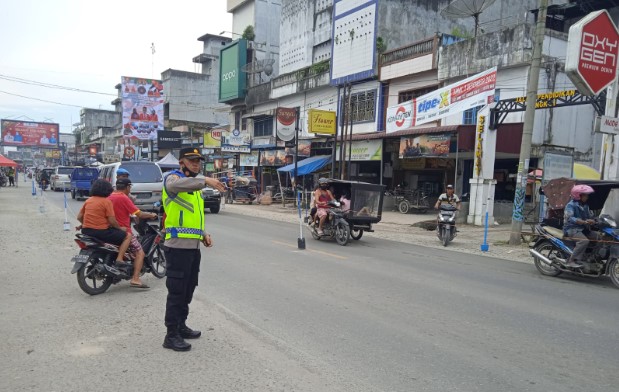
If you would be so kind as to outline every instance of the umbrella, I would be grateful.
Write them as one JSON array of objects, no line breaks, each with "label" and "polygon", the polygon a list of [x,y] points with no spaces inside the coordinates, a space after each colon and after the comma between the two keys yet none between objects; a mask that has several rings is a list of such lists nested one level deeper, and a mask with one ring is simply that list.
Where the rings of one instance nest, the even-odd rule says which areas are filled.
[{"label": "umbrella", "polygon": [[573,168],[573,178],[577,179],[590,180],[601,180],[601,174],[596,170],[586,165],[578,163],[574,163]]}]

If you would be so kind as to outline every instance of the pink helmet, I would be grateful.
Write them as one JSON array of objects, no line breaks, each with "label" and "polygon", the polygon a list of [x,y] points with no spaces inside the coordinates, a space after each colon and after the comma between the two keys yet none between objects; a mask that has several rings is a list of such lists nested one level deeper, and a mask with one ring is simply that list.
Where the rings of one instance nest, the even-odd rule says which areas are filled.
[{"label": "pink helmet", "polygon": [[593,188],[587,185],[575,185],[571,190],[571,197],[575,200],[580,200],[581,193],[582,194],[589,194],[594,193],[594,192]]}]

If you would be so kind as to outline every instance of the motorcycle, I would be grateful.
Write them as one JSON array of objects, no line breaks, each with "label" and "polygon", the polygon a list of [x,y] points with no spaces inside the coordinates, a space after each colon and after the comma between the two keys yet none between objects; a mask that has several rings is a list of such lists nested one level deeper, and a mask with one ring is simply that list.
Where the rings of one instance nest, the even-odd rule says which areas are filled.
[{"label": "motorcycle", "polygon": [[441,204],[439,208],[439,213],[437,217],[437,235],[442,244],[446,247],[450,241],[454,239],[456,235],[456,228],[455,224],[456,214],[457,208],[451,205],[447,204]]},{"label": "motorcycle", "polygon": [[[115,263],[118,252],[118,246],[111,244],[105,243],[95,238],[82,234],[76,234],[75,241],[81,249],[79,254],[75,256],[70,260],[74,263],[71,273],[77,275],[78,284],[83,291],[90,295],[96,295],[104,293],[112,285],[131,278],[133,274],[133,263],[136,257],[131,252],[127,252],[125,256],[126,267],[117,267]],[[149,272],[158,278],[164,277],[166,270],[166,262],[164,253],[162,248],[164,235],[156,224],[149,224],[144,220],[140,220],[134,227],[138,234],[138,239],[145,253],[144,263],[141,271],[141,275]]]},{"label": "motorcycle", "polygon": [[323,235],[318,234],[319,220],[317,216],[314,220],[310,222],[309,227],[312,236],[315,240],[328,239],[335,239],[338,244],[342,246],[346,246],[350,239],[350,228],[348,223],[345,218],[345,212],[342,211],[341,207],[341,203],[335,200],[328,201],[328,207],[327,212],[328,216],[323,227]]},{"label": "motorcycle", "polygon": [[600,233],[600,241],[591,241],[585,253],[584,260],[581,267],[575,268],[567,267],[566,264],[573,252],[574,242],[563,238],[563,231],[550,226],[536,225],[535,230],[539,237],[529,250],[530,255],[534,258],[534,263],[538,271],[545,276],[557,276],[563,273],[567,273],[579,276],[597,278],[608,275],[614,285],[619,289],[619,232],[616,221],[608,215],[601,215],[589,229]]}]

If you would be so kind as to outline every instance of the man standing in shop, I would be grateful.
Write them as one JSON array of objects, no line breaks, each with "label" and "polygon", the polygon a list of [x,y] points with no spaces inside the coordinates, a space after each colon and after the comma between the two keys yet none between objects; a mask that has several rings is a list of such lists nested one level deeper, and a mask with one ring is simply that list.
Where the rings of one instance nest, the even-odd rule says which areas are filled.
[{"label": "man standing in shop", "polygon": [[180,152],[180,170],[174,170],[165,177],[162,197],[166,216],[165,221],[166,235],[165,239],[166,249],[165,254],[167,262],[166,277],[166,284],[168,291],[165,316],[167,332],[162,347],[178,351],[188,351],[192,347],[184,339],[195,339],[201,337],[201,332],[188,327],[186,321],[194,291],[197,286],[201,255],[200,248],[201,243],[208,247],[212,247],[213,243],[210,235],[205,231],[204,216],[204,203],[200,191],[207,185],[222,192],[225,190],[224,185],[215,178],[197,177],[201,170],[201,163],[204,159],[197,148],[183,148]]}]

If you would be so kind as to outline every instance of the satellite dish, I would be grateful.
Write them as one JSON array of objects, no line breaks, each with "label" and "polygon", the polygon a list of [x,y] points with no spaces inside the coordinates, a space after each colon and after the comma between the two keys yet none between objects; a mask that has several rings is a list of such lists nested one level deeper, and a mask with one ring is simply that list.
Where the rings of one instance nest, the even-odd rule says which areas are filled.
[{"label": "satellite dish", "polygon": [[246,73],[253,74],[263,72],[269,76],[273,71],[273,65],[276,59],[261,59],[263,60],[258,60],[248,63],[241,67],[241,71]]},{"label": "satellite dish", "polygon": [[452,19],[457,19],[467,17],[473,17],[475,22],[475,36],[477,36],[479,25],[479,15],[496,1],[494,0],[455,0],[440,12],[442,16]]}]

